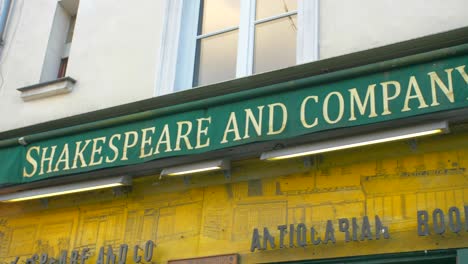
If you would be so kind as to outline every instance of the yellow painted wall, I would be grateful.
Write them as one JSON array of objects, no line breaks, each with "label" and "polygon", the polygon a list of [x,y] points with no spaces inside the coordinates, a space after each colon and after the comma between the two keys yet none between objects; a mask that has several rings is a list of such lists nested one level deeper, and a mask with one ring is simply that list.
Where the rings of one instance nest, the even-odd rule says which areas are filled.
[{"label": "yellow painted wall", "polygon": [[[51,198],[47,202],[39,201],[0,204],[0,263],[8,263],[16,256],[21,256],[20,263],[34,254],[46,252],[52,257],[58,257],[60,250],[90,248],[91,256],[88,263],[95,263],[97,252],[101,246],[113,245],[116,251],[120,244],[127,243],[131,249],[137,244],[142,246],[149,238],[158,244],[154,250],[153,263],[164,263],[168,260],[239,252],[241,263],[248,263],[304,259],[309,259],[436,249],[468,247],[468,233],[464,228],[458,235],[448,231],[443,235],[432,234],[426,237],[417,236],[416,211],[440,208],[446,213],[451,206],[457,206],[462,212],[462,220],[465,221],[463,207],[468,204],[468,125],[459,125],[450,135],[434,136],[412,142],[406,141],[325,154],[312,158],[310,166],[305,166],[302,159],[272,162],[262,162],[255,158],[233,163],[232,180],[226,181],[222,174],[214,173],[193,177],[187,185],[181,178],[166,178],[160,181],[157,175],[135,179],[132,192],[114,194],[108,190]],[[329,219],[334,221],[337,243],[333,244],[268,250],[250,253],[250,243],[253,228],[267,227],[278,242],[277,225],[305,223],[309,229],[313,225],[323,238],[325,224]],[[338,232],[337,219],[356,217],[360,219],[365,215],[372,217],[377,214],[390,231],[390,239],[344,243],[344,233]],[[127,263],[133,263],[131,259],[133,253],[130,249]]]}]

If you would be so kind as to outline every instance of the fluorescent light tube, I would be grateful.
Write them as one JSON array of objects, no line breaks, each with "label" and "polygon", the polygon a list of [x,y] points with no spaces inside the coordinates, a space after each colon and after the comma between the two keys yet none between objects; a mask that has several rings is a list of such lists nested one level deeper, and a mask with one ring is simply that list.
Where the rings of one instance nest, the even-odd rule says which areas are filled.
[{"label": "fluorescent light tube", "polygon": [[260,160],[277,160],[297,157],[339,150],[374,144],[418,137],[435,134],[444,133],[448,133],[448,123],[444,121],[445,122],[440,122],[400,128],[376,132],[367,133],[362,135],[338,138],[305,145],[281,149],[262,153]]},{"label": "fluorescent light tube", "polygon": [[176,176],[196,173],[217,170],[230,170],[230,162],[225,159],[221,159],[217,160],[206,161],[195,163],[177,166],[166,168],[161,171],[161,176]]},{"label": "fluorescent light tube", "polygon": [[61,185],[42,188],[24,191],[8,194],[4,194],[0,195],[0,202],[14,202],[27,200],[44,198],[48,197],[88,191],[100,189],[127,185],[131,185],[131,178],[123,176],[115,177],[94,180]]}]

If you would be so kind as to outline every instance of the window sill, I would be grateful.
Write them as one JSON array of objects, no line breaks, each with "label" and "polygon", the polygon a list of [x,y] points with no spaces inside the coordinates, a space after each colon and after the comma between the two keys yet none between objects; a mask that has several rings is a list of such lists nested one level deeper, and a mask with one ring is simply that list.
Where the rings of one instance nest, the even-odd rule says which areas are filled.
[{"label": "window sill", "polygon": [[46,82],[32,85],[16,89],[21,92],[21,97],[24,101],[28,101],[47,97],[54,96],[60,94],[70,93],[73,89],[74,85],[77,81],[70,77],[65,77],[55,80]]}]

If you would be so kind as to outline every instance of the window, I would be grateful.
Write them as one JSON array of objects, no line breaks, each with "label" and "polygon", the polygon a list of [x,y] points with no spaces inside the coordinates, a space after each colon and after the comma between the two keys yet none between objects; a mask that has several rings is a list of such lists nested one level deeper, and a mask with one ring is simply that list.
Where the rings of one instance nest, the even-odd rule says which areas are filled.
[{"label": "window", "polygon": [[318,28],[318,0],[175,0],[169,1],[161,57],[161,64],[157,78],[156,87],[160,89],[159,94],[163,94],[250,75],[292,66],[298,64],[316,60],[318,56],[318,46],[317,42]]},{"label": "window", "polygon": [[67,66],[68,62],[68,57],[64,58],[62,58],[60,63],[59,70],[57,75],[57,79],[65,77],[66,73]]},{"label": "window", "polygon": [[51,28],[45,58],[43,65],[40,82],[46,82],[65,77],[68,66],[70,49],[73,36],[79,0],[61,0],[57,2],[57,4]]},{"label": "window", "polygon": [[[240,11],[240,0],[202,0],[200,6],[195,61],[194,81],[192,85],[197,86],[232,79],[240,75],[246,75],[268,71],[295,65],[296,61],[297,13],[297,0],[262,0],[252,1],[241,7],[245,9],[253,8],[255,12],[248,10]],[[238,44],[247,50],[252,50],[252,54],[238,49]],[[240,23],[241,12],[243,15],[242,20],[248,22]],[[236,67],[238,61],[240,67]]]},{"label": "window", "polygon": [[79,0],[61,0],[57,2],[53,20],[51,24],[50,33],[45,53],[43,65],[39,83],[16,89],[21,93],[21,98],[25,101],[29,101],[71,92],[76,81],[70,77],[66,77],[69,64],[69,54],[74,32],[77,10],[78,10]]},{"label": "window", "polygon": [[70,18],[70,19],[66,37],[64,49],[60,63],[60,65],[58,71],[57,78],[62,78],[66,76],[66,72],[68,63],[68,59],[70,50],[70,47],[72,42],[74,30],[76,19],[76,15],[75,15]]},{"label": "window", "polygon": [[273,1],[261,0],[257,0],[255,21],[254,22],[254,44],[253,67],[253,73],[269,71],[296,65],[297,11],[297,0],[277,0]]},{"label": "window", "polygon": [[200,4],[200,12],[196,41],[196,53],[194,75],[194,86],[212,83],[221,80],[236,78],[237,45],[239,37],[240,9],[240,1],[236,0],[202,0]]}]

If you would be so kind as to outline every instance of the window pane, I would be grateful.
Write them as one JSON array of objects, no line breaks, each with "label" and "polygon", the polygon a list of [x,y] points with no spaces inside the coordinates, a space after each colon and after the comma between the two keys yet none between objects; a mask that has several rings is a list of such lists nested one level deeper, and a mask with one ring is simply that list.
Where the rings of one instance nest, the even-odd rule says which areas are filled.
[{"label": "window pane", "polygon": [[62,58],[60,62],[59,70],[57,76],[57,78],[61,78],[65,77],[66,73],[67,66],[68,62],[68,57],[66,58]]},{"label": "window pane", "polygon": [[218,82],[235,78],[236,72],[237,43],[238,39],[238,30],[225,33],[202,39],[199,40],[197,44],[197,61],[195,73],[194,86],[204,85]]},{"label": "window pane", "polygon": [[254,61],[254,73],[264,72],[287,67],[292,66],[296,64],[296,44],[297,22],[297,15],[287,17],[256,25],[255,32]]},{"label": "window pane", "polygon": [[199,35],[213,32],[227,28],[237,26],[239,25],[240,15],[240,0],[202,0],[201,12],[202,16],[201,30],[199,30]]},{"label": "window pane", "polygon": [[278,15],[292,11],[296,11],[297,9],[297,0],[257,0],[256,9],[256,20],[273,16]]}]

